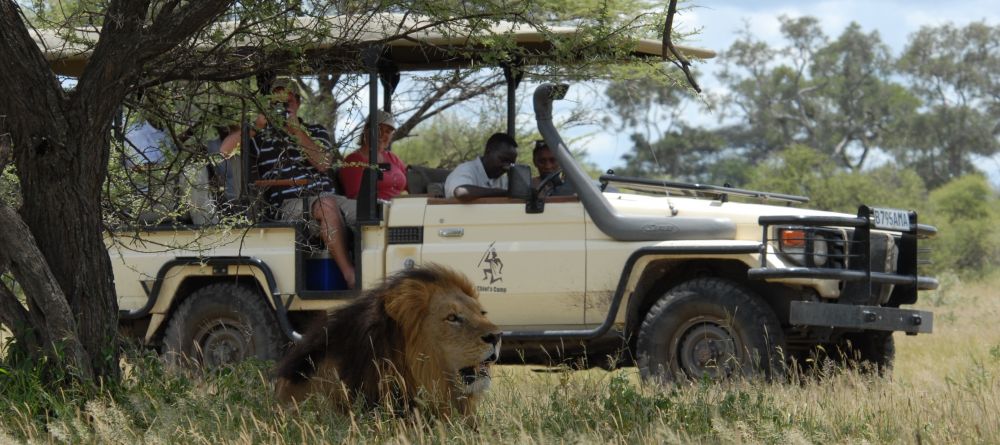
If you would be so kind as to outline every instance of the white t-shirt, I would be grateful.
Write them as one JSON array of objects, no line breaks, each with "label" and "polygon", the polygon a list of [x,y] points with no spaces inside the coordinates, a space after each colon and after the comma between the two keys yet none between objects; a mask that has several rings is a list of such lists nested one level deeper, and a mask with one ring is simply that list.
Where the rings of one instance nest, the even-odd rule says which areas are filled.
[{"label": "white t-shirt", "polygon": [[460,186],[466,185],[470,185],[487,188],[501,189],[506,190],[508,187],[508,181],[506,173],[495,179],[490,179],[485,171],[481,158],[477,158],[463,163],[457,166],[448,176],[445,182],[445,198],[453,198],[455,189]]},{"label": "white t-shirt", "polygon": [[128,129],[125,136],[126,140],[126,151],[128,154],[125,160],[127,166],[133,166],[159,163],[164,159],[164,150],[173,150],[173,145],[167,133],[154,127],[148,121],[144,121]]}]

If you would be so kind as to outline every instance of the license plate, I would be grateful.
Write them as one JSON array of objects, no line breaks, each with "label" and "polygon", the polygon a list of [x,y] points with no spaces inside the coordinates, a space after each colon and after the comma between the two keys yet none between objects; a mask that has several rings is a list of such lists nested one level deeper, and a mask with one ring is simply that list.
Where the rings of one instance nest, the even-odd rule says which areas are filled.
[{"label": "license plate", "polygon": [[880,208],[873,208],[874,226],[879,229],[899,231],[911,231],[911,226],[909,216],[909,212],[904,210]]}]

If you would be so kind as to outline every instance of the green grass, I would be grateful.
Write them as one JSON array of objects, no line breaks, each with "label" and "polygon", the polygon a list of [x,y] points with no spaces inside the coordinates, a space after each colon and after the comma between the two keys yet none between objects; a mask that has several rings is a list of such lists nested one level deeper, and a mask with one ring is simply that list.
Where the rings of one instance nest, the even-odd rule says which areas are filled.
[{"label": "green grass", "polygon": [[912,337],[897,334],[897,362],[891,380],[845,371],[799,378],[795,383],[740,382],[723,384],[699,383],[664,389],[640,384],[636,369],[539,372],[528,366],[502,366],[497,371],[493,389],[484,400],[474,422],[416,417],[401,419],[379,412],[334,413],[319,403],[306,404],[297,414],[279,409],[272,396],[266,363],[249,363],[207,375],[187,375],[165,372],[155,357],[138,353],[127,354],[123,383],[93,395],[71,388],[55,393],[43,391],[30,370],[0,369],[0,443],[293,443],[343,442],[414,443],[786,443],[991,443],[1000,439],[1000,329],[995,328],[1000,306],[993,290],[1000,285],[1000,274],[976,283],[951,282],[936,295],[930,295],[919,305],[935,311],[935,334]]}]

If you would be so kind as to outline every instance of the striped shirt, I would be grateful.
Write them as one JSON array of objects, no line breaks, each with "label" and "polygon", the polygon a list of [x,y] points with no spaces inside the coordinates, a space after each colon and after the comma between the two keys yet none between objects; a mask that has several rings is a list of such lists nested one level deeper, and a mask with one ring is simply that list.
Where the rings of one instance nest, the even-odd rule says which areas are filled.
[{"label": "striped shirt", "polygon": [[[306,179],[310,181],[308,185],[285,187],[274,187],[269,189],[268,202],[279,205],[286,199],[308,196],[334,190],[331,178],[325,174],[319,172],[308,160],[304,151],[294,138],[283,130],[269,125],[258,132],[252,140],[251,149],[256,156],[259,175],[260,179]],[[317,125],[305,125],[305,129],[315,143],[325,152],[330,152],[332,144],[328,133],[324,127]]]}]

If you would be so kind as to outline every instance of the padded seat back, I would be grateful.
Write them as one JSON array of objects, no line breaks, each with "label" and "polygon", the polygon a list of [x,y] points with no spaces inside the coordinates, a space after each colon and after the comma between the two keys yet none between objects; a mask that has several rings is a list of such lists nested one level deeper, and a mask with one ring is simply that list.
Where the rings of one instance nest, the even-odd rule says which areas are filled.
[{"label": "padded seat back", "polygon": [[407,169],[407,190],[409,194],[426,194],[432,197],[444,197],[444,183],[447,177],[451,173],[451,169],[434,168],[410,165]]}]

